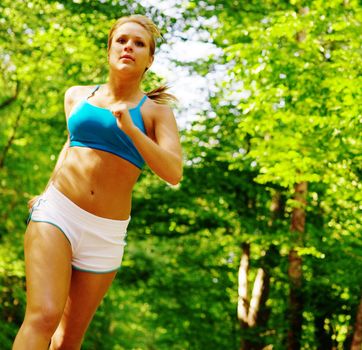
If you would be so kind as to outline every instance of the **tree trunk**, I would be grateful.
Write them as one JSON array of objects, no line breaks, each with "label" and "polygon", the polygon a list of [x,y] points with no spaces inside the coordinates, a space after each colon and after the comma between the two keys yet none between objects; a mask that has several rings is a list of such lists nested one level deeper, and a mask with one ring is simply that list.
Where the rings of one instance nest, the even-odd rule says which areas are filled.
[{"label": "tree trunk", "polygon": [[[289,318],[290,322],[288,334],[287,345],[287,350],[299,350],[301,346],[300,342],[302,330],[302,323],[303,301],[301,289],[302,285],[302,260],[295,248],[291,248],[289,255],[289,266],[288,273],[290,284],[290,294],[289,298],[290,306],[290,313]],[[293,210],[291,220],[291,224],[290,228],[292,241],[298,246],[302,242],[305,224],[305,209],[307,189],[307,182],[302,182],[294,185],[294,199],[297,203]],[[296,36],[296,41],[299,43],[305,41],[307,33],[305,29],[301,29]],[[309,7],[303,7],[299,9],[299,15],[302,16],[309,13]]]},{"label": "tree trunk", "polygon": [[[290,323],[288,334],[287,347],[288,350],[299,350],[301,347],[300,341],[301,337],[302,325],[303,300],[302,295],[302,260],[297,251],[293,247],[289,254],[289,267],[288,272],[290,283],[290,296],[289,300],[290,304],[289,309],[290,313],[289,317]],[[305,226],[305,209],[307,189],[307,182],[303,182],[295,185],[295,192],[294,199],[297,203],[292,213],[290,230],[292,234],[292,239],[297,245],[301,243]]]},{"label": "tree trunk", "polygon": [[248,276],[249,270],[250,248],[250,244],[244,243],[242,246],[242,255],[240,261],[238,276],[238,303],[237,312],[238,320],[240,321],[242,328],[247,327],[248,321],[249,304],[248,301]]},{"label": "tree trunk", "polygon": [[255,279],[251,295],[250,302],[248,297],[249,287],[248,277],[249,271],[250,249],[250,244],[244,243],[242,246],[242,256],[240,260],[240,263],[238,279],[239,286],[238,287],[238,307],[237,314],[241,327],[244,331],[244,333],[241,341],[240,350],[255,350],[264,348],[263,342],[258,335],[259,330],[256,328],[267,321],[265,315],[261,313],[265,311],[263,307],[268,297],[270,276],[266,268],[259,268]]},{"label": "tree trunk", "polygon": [[360,302],[357,313],[356,318],[354,329],[354,333],[351,348],[351,350],[361,350],[362,348],[362,298],[361,296]]},{"label": "tree trunk", "polygon": [[303,301],[301,292],[302,280],[302,261],[297,252],[293,248],[289,254],[289,268],[288,272],[290,281],[289,312],[290,312],[289,319],[290,322],[288,334],[288,350],[300,350],[300,342],[302,326],[302,321]]},{"label": "tree trunk", "polygon": [[256,325],[262,294],[264,287],[265,282],[264,284],[266,274],[262,268],[259,268],[255,279],[251,298],[247,320],[248,325],[249,327],[253,327]]},{"label": "tree trunk", "polygon": [[273,227],[273,226],[277,220],[283,217],[285,208],[284,203],[282,199],[281,192],[277,191],[272,195],[270,208],[271,214],[268,224],[269,227]]}]

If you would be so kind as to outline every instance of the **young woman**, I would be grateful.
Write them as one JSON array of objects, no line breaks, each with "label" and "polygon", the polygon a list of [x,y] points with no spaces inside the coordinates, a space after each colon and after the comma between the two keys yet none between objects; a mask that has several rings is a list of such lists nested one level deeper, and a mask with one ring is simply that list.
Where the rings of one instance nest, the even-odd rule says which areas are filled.
[{"label": "young woman", "polygon": [[110,31],[108,41],[109,80],[105,84],[94,86],[73,86],[65,92],[65,111],[69,136],[60,154],[52,176],[43,194],[30,201],[31,213],[24,244],[27,284],[27,304],[25,318],[13,345],[14,350],[33,350],[52,349],[80,349],[84,334],[97,308],[114,278],[122,260],[127,226],[130,219],[132,190],[145,163],[161,178],[171,184],[178,184],[182,176],[182,153],[175,118],[167,102],[172,98],[163,87],[146,94],[141,91],[140,86],[143,75],[153,62],[156,38],[160,35],[157,27],[146,17],[137,15],[118,19]]}]

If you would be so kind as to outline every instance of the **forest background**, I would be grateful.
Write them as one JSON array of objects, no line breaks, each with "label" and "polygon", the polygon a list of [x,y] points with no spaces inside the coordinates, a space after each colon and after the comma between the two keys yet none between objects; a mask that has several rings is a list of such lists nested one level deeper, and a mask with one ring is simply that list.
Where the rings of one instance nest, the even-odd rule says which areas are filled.
[{"label": "forest background", "polygon": [[[33,0],[2,0],[0,6],[0,337],[1,349],[9,349],[23,317],[25,304],[25,282],[22,245],[28,212],[26,203],[32,196],[42,193],[66,137],[62,95],[69,86],[102,83],[107,79],[106,47],[108,31],[115,18],[132,13],[146,14],[159,24],[167,40],[176,35],[187,43],[195,34],[219,48],[222,53],[188,64],[189,72],[209,79],[222,68],[223,76],[210,82],[207,105],[181,132],[185,163],[184,176],[180,186],[168,186],[146,170],[136,188],[123,265],[112,287],[97,313],[85,339],[83,349],[101,350],[156,349],[160,350],[303,349],[362,349],[362,264],[361,219],[362,199],[361,114],[362,98],[361,2],[354,0],[308,1],[290,0],[216,1],[173,1],[174,15],[149,5],[147,1]],[[165,80],[151,72],[143,83],[147,91]],[[173,64],[182,66],[181,60],[173,59]],[[174,112],[184,110],[180,104]]]}]

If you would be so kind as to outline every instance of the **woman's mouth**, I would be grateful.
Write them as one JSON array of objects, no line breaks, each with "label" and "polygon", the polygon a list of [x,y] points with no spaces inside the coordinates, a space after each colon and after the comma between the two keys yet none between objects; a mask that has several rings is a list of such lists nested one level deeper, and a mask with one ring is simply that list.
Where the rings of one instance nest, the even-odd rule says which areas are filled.
[{"label": "woman's mouth", "polygon": [[128,59],[134,61],[136,60],[130,55],[123,55],[122,54],[121,59]]}]

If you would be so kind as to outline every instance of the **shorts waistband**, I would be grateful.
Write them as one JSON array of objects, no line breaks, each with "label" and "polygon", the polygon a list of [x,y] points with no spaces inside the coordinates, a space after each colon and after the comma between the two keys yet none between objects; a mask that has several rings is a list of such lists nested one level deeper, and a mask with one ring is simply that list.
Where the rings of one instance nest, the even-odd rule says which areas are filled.
[{"label": "shorts waistband", "polygon": [[89,212],[83,209],[77,205],[73,202],[60,191],[51,183],[48,188],[44,194],[44,200],[48,197],[54,199],[56,204],[60,206],[63,213],[71,217],[80,221],[86,225],[91,225],[100,229],[113,230],[125,232],[131,217],[125,220],[117,220],[100,217]]}]

